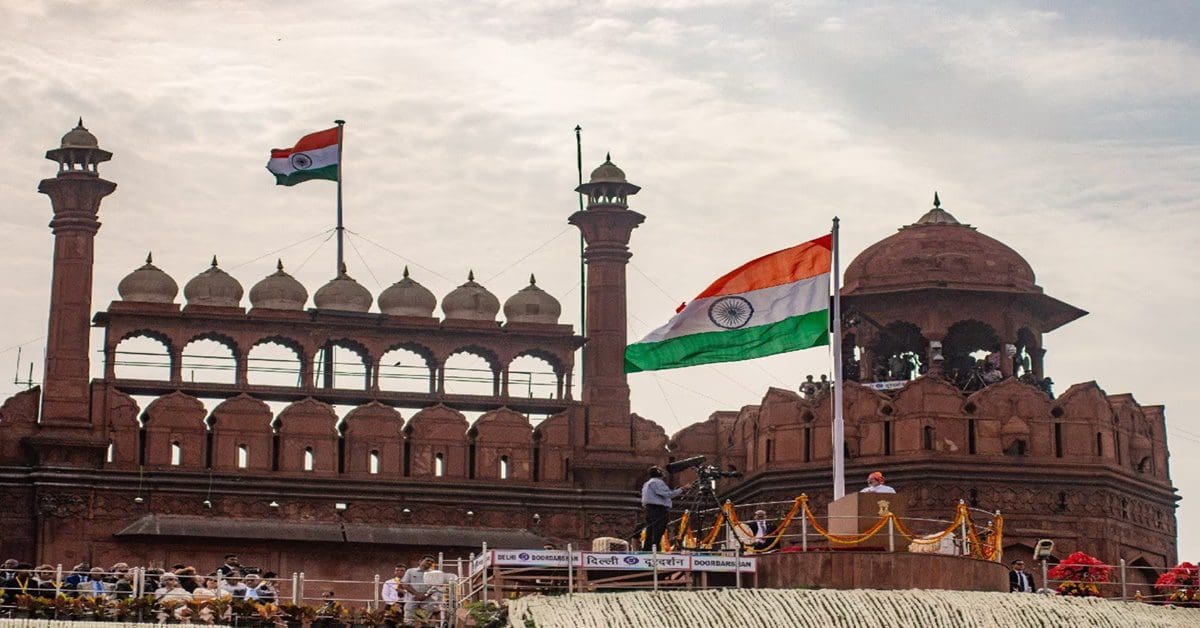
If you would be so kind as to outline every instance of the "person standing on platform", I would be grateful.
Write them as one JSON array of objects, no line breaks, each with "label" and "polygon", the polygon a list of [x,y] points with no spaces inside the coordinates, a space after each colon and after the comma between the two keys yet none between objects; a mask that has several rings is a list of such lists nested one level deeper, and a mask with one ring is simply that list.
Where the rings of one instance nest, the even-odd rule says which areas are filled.
[{"label": "person standing on platform", "polygon": [[886,485],[883,473],[876,471],[869,474],[867,481],[868,486],[859,491],[863,493],[885,493],[894,494],[896,491],[891,487]]},{"label": "person standing on platform", "polygon": [[666,530],[669,510],[672,505],[672,499],[678,496],[683,492],[683,488],[671,489],[663,479],[665,473],[659,466],[653,466],[647,471],[650,477],[643,485],[641,491],[641,502],[646,515],[645,537],[641,548],[643,552],[648,552],[660,545],[662,537]]},{"label": "person standing on platform", "polygon": [[1011,562],[1011,570],[1009,574],[1010,592],[1031,593],[1035,592],[1032,575],[1024,571],[1025,564],[1023,560],[1018,559]]}]

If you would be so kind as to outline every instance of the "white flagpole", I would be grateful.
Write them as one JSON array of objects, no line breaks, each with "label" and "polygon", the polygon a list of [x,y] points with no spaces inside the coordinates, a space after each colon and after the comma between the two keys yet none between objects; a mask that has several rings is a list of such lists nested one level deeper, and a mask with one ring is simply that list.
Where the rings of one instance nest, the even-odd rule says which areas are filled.
[{"label": "white flagpole", "polygon": [[845,482],[843,392],[843,369],[840,291],[839,224],[839,219],[836,215],[833,219],[832,234],[832,265],[833,287],[832,337],[834,370],[833,393],[832,456],[833,466],[833,499],[837,500],[845,496]]},{"label": "white flagpole", "polygon": [[339,277],[344,271],[344,261],[343,238],[344,229],[343,220],[342,197],[342,160],[344,120],[339,119],[334,121],[338,128],[338,155],[337,178],[337,204],[336,225],[337,247],[337,265],[335,277]]}]

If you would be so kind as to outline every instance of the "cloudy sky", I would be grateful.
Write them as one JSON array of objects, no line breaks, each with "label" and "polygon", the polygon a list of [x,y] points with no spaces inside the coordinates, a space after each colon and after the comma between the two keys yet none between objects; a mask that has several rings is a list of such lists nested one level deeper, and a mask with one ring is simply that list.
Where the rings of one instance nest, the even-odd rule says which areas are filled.
[{"label": "cloudy sky", "polygon": [[[5,323],[0,329],[0,394],[12,393],[17,345],[40,373],[51,250],[48,203],[35,186],[55,168],[40,157],[80,117],[115,156],[102,173],[121,187],[103,205],[96,249],[95,304],[99,310],[116,297],[115,284],[153,249],[156,263],[183,284],[215,255],[248,288],[282,259],[311,292],[333,276],[333,184],[322,181],[280,189],[263,169],[269,150],[345,118],[345,193],[350,273],[375,293],[399,278],[404,265],[439,297],[464,280],[469,269],[502,300],[525,285],[530,273],[564,304],[563,320],[578,324],[578,236],[565,222],[576,206],[574,125],[583,125],[585,169],[602,162],[606,150],[643,190],[630,204],[649,218],[634,234],[629,275],[630,338],[648,333],[716,276],[750,258],[819,235],[840,215],[846,259],[928,210],[934,189],[954,216],[1011,245],[1029,260],[1047,292],[1092,314],[1046,337],[1047,369],[1059,388],[1094,379],[1109,393],[1132,392],[1142,404],[1166,404],[1173,478],[1181,493],[1180,530],[1200,530],[1200,426],[1191,411],[1200,404],[1196,331],[1200,179],[1200,10],[1192,3],[1040,2],[725,2],[686,0],[585,2],[544,0],[459,3],[350,2],[152,2],[0,2],[0,150],[7,162],[0,184],[0,245],[4,250]],[[745,363],[632,376],[634,409],[673,432],[714,412],[757,402],[768,386],[796,387],[805,374],[828,372],[828,354],[818,350]],[[1184,532],[1180,559],[1200,558],[1200,541]]]}]

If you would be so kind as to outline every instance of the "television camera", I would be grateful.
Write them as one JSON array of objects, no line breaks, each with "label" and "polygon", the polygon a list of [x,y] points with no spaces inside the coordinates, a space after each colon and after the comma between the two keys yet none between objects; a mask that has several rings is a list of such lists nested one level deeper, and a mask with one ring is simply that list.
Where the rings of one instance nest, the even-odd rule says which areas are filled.
[{"label": "television camera", "polygon": [[714,465],[705,465],[706,457],[701,455],[672,462],[666,465],[666,470],[673,474],[692,468],[696,472],[698,482],[709,484],[713,481],[723,478],[735,478],[742,477],[742,472],[734,470],[725,471]]}]

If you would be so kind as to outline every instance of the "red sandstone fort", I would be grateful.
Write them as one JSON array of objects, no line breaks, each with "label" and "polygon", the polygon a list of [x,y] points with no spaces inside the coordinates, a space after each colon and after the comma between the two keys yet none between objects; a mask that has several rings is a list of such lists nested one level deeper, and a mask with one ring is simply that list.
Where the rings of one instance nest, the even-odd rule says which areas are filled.
[{"label": "red sandstone fort", "polygon": [[[586,339],[558,320],[560,305],[533,282],[503,303],[472,279],[440,300],[408,275],[376,296],[343,272],[312,295],[281,268],[250,288],[247,309],[240,282],[214,265],[186,283],[180,301],[176,281],[148,261],[119,283],[120,300],[92,311],[93,248],[101,201],[117,188],[97,171],[111,156],[81,124],[45,155],[59,166],[37,189],[50,198],[55,242],[44,381],[0,405],[0,554],[34,562],[218,565],[226,551],[270,571],[362,580],[428,551],[464,556],[484,542],[494,547],[539,547],[544,539],[579,544],[598,536],[628,537],[639,518],[636,488],[647,465],[700,455],[745,477],[721,481],[720,492],[735,502],[788,500],[805,491],[817,505],[831,499],[831,397],[819,386],[766,390],[759,404],[715,414],[669,437],[659,425],[632,413],[622,359],[626,342],[626,270],[632,233],[646,218],[627,206],[639,189],[608,161],[581,188],[587,208],[565,217],[586,240]],[[855,479],[884,467],[909,516],[946,517],[959,501],[1005,514],[1005,555],[1027,558],[1037,538],[1054,537],[1061,552],[1080,551],[1136,566],[1167,567],[1176,564],[1176,493],[1169,478],[1163,406],[1142,406],[1129,394],[1110,395],[1090,381],[1047,394],[1044,337],[1087,313],[1046,294],[1021,255],[936,207],[860,254],[844,272],[847,477]],[[234,367],[229,383],[187,381],[182,365],[191,342],[214,341],[228,347]],[[447,359],[466,351],[489,364],[490,394],[447,393]],[[164,368],[160,378],[120,376],[121,343],[140,338],[161,342]],[[252,352],[268,344],[295,352],[290,385],[252,383]],[[531,356],[549,364],[554,380],[550,397],[519,394],[509,377],[513,360]],[[419,386],[399,392],[380,385],[385,356],[400,349],[423,361]],[[90,327],[103,328],[103,377],[90,377]],[[334,378],[333,348],[361,363],[362,378]],[[583,345],[586,379],[578,392],[572,380],[575,353]],[[1000,356],[985,382],[972,355]],[[333,404],[356,405],[340,422]]]}]

